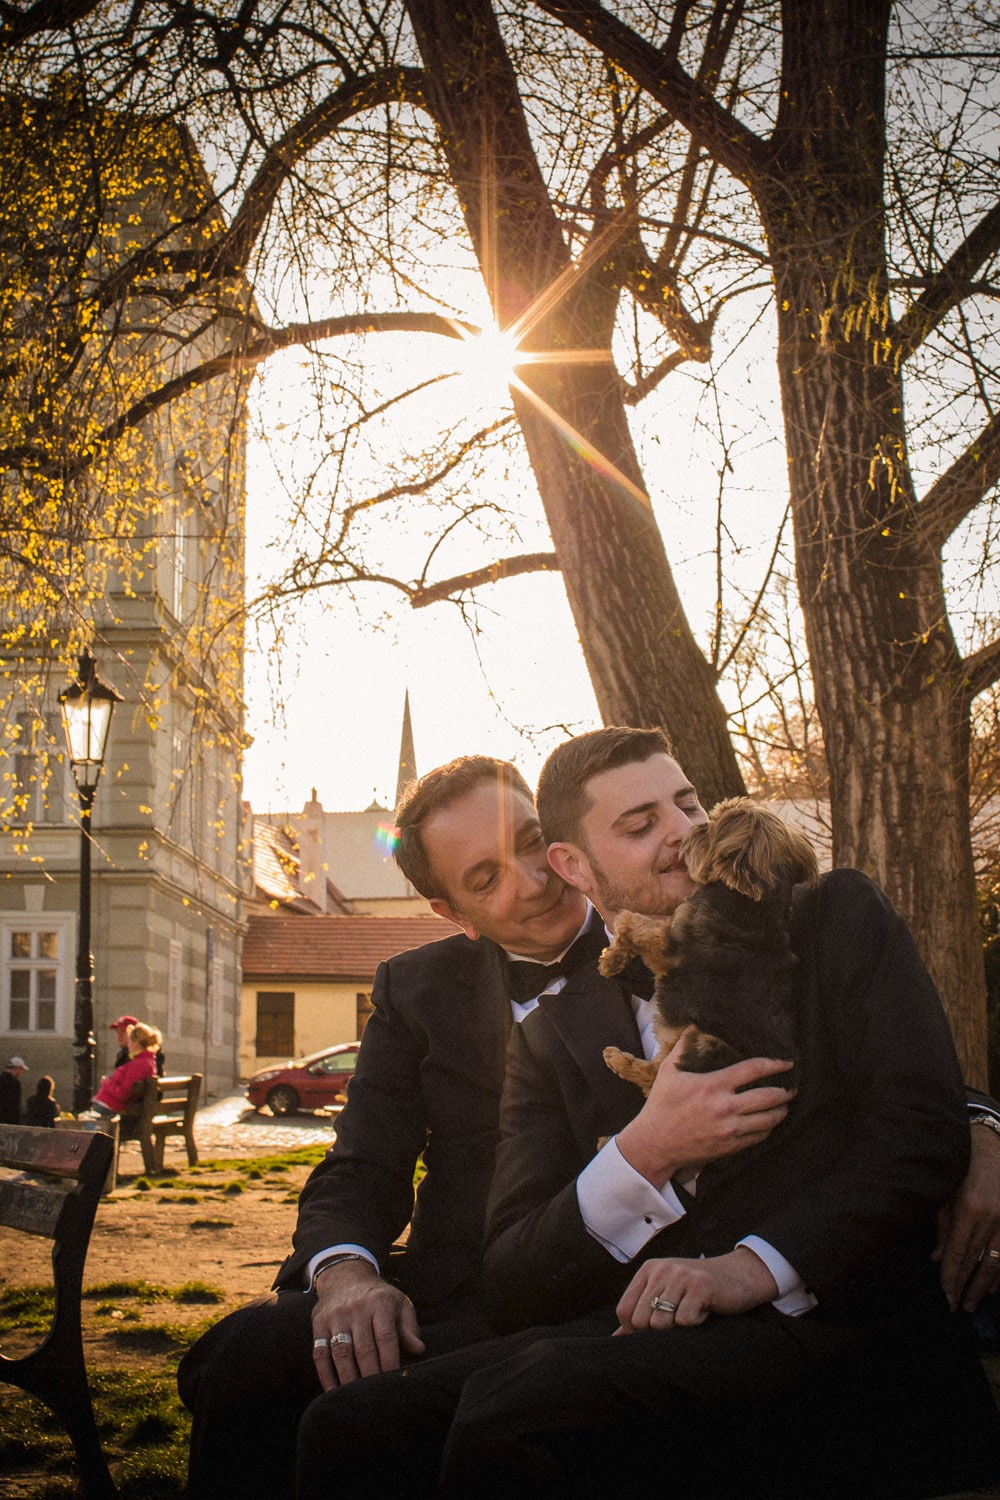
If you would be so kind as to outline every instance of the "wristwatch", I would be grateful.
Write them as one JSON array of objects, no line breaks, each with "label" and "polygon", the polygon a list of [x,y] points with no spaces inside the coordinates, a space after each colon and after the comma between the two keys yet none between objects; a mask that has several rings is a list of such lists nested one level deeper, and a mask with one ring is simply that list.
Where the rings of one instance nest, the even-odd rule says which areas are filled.
[{"label": "wristwatch", "polygon": [[978,1113],[970,1116],[970,1125],[982,1125],[1000,1135],[1000,1120],[990,1114],[984,1113]]}]

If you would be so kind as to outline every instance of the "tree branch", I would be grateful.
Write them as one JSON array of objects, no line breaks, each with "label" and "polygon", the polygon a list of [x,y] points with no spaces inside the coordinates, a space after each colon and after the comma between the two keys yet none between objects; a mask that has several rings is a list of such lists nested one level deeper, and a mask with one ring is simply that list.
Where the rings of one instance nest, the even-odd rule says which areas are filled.
[{"label": "tree branch", "polygon": [[741,181],[749,185],[766,164],[766,144],[717,102],[708,88],[693,80],[671,53],[666,55],[593,0],[536,0],[540,9],[561,21],[627,73],[664,108],[670,111],[698,144]]},{"label": "tree branch", "polygon": [[899,321],[898,334],[902,347],[901,356],[904,360],[919,347],[950,310],[961,302],[973,289],[972,278],[981,265],[1000,248],[1000,200],[985,215],[949,258],[927,282],[926,289]]},{"label": "tree branch", "polygon": [[87,468],[100,448],[114,441],[179,396],[225,374],[252,369],[277,352],[290,347],[305,346],[339,336],[383,332],[423,332],[459,340],[482,332],[477,326],[435,313],[347,314],[307,323],[293,323],[282,329],[266,329],[262,336],[225,354],[205,360],[142,397],[93,438],[88,454],[67,465],[65,457],[54,458],[43,448],[27,445],[0,450],[0,468],[34,467],[41,474],[77,475]]},{"label": "tree branch", "polygon": [[463,592],[506,578],[539,571],[559,571],[559,564],[555,552],[539,552],[499,560],[487,566],[420,589],[412,595],[410,601],[413,608],[422,608],[447,598],[454,593]]},{"label": "tree branch", "polygon": [[944,474],[937,479],[917,508],[917,533],[936,551],[940,551],[946,540],[979,503],[1000,478],[1000,414],[994,416]]},{"label": "tree branch", "polygon": [[964,664],[966,680],[970,701],[1000,679],[1000,636],[966,658]]}]

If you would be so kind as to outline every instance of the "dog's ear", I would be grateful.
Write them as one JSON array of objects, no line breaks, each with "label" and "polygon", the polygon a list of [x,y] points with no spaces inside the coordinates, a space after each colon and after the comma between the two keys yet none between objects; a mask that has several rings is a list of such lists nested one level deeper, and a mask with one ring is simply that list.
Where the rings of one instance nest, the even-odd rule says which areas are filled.
[{"label": "dog's ear", "polygon": [[791,829],[773,810],[748,798],[733,798],[718,804],[711,812],[709,825],[700,831],[705,834],[705,849],[700,858],[696,852],[697,875],[688,859],[689,874],[703,883],[719,881],[751,900],[760,900],[783,881],[814,881],[818,876],[815,855],[807,840],[796,830]]},{"label": "dog's ear", "polygon": [[819,870],[817,858],[812,845],[804,835],[797,830],[784,825],[786,830],[788,845],[786,857],[786,871],[792,884],[803,884],[815,885],[819,878]]},{"label": "dog's ear", "polygon": [[705,869],[712,857],[710,837],[710,823],[695,825],[684,837],[680,849],[688,874],[692,880],[699,884],[706,884],[712,878],[704,873]]}]

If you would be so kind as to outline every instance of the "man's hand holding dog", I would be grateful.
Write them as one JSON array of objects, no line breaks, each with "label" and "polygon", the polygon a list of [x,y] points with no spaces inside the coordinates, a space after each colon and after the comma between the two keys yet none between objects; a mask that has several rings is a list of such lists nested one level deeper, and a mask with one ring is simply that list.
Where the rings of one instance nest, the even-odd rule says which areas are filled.
[{"label": "man's hand holding dog", "polygon": [[653,1259],[642,1264],[617,1306],[620,1335],[646,1329],[657,1330],[701,1324],[712,1314],[732,1315],[743,1313],[778,1297],[778,1288],[769,1270],[751,1249],[741,1246],[724,1255],[698,1259]]},{"label": "man's hand holding dog", "polygon": [[678,1172],[739,1151],[764,1140],[785,1117],[795,1093],[780,1086],[759,1086],[766,1078],[788,1071],[790,1062],[761,1058],[748,1059],[710,1073],[693,1073],[678,1068],[676,1058],[684,1044],[685,1033],[661,1065],[642,1110],[616,1137],[618,1149],[632,1167],[659,1189]]},{"label": "man's hand holding dog", "polygon": [[[420,1338],[417,1317],[411,1301],[397,1288],[380,1278],[374,1266],[363,1260],[342,1261],[321,1271],[315,1282],[317,1300],[311,1320],[314,1343],[313,1356],[317,1376],[324,1390],[329,1390],[366,1376],[399,1368],[401,1347],[408,1354],[423,1354],[425,1346]],[[349,1334],[350,1341],[336,1341],[334,1334]]]}]

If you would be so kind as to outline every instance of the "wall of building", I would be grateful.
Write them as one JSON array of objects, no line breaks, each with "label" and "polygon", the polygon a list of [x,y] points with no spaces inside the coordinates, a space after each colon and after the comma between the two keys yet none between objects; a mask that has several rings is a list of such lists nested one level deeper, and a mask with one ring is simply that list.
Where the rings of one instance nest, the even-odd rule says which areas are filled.
[{"label": "wall of building", "polygon": [[[332,982],[302,982],[269,979],[265,981],[243,981],[241,1000],[241,1039],[239,1051],[239,1074],[243,1079],[260,1070],[286,1062],[289,1056],[297,1057],[358,1039],[358,994],[370,995],[370,981]],[[257,996],[260,991],[294,992],[294,1048],[283,1056],[258,1056],[256,1049],[257,1015]]]}]

